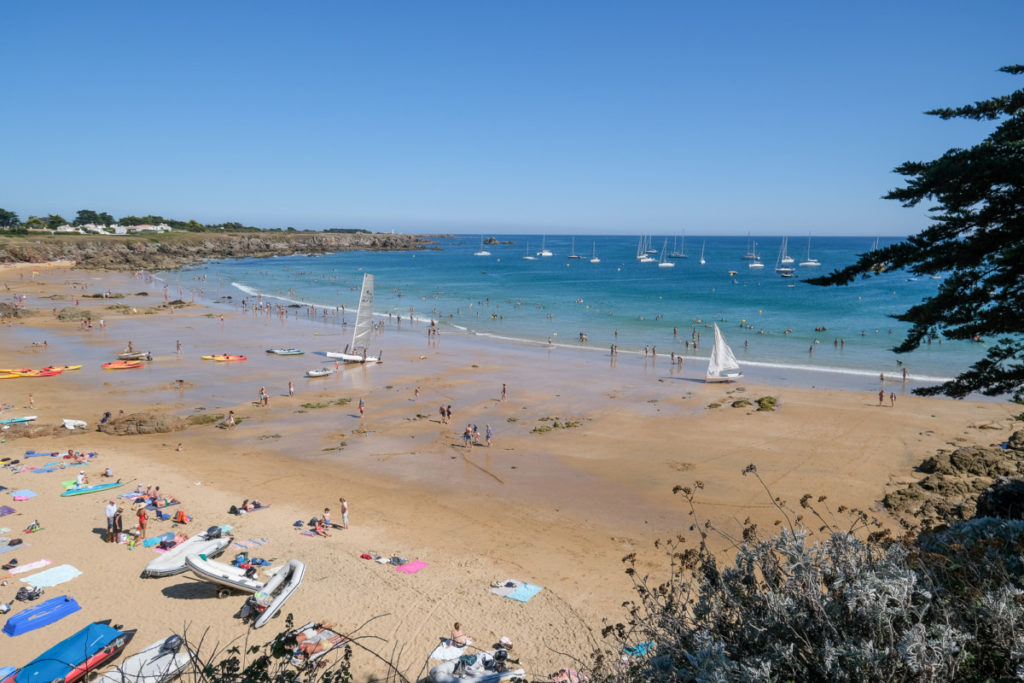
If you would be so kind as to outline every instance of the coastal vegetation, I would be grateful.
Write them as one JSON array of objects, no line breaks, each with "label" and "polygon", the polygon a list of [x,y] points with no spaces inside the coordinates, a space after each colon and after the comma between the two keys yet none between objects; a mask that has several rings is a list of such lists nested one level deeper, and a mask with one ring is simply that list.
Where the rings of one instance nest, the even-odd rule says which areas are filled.
[{"label": "coastal vegetation", "polygon": [[[886,270],[903,269],[915,275],[945,274],[937,293],[894,317],[913,326],[895,352],[908,352],[939,337],[980,342],[995,337],[984,358],[948,382],[914,389],[916,394],[962,398],[975,391],[989,396],[1010,395],[1018,402],[1024,401],[1024,294],[1020,285],[1024,263],[1024,88],[1008,94],[957,108],[940,108],[925,113],[947,120],[962,119],[998,123],[984,140],[966,149],[952,148],[937,159],[925,162],[908,161],[894,170],[908,180],[906,186],[892,190],[886,197],[911,208],[928,201],[932,222],[924,230],[902,242],[863,254],[855,264],[808,282],[821,285],[849,284],[856,276],[869,277]],[[999,71],[1018,76],[1024,75],[1024,65],[1006,66]]]}]

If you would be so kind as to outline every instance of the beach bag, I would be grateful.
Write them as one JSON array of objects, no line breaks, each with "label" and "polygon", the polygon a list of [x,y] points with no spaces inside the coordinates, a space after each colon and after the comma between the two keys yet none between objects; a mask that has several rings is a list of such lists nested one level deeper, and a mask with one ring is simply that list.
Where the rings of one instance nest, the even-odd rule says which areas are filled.
[{"label": "beach bag", "polygon": [[161,541],[158,545],[159,548],[163,550],[168,550],[174,547],[177,543],[173,540],[165,540],[167,539]]},{"label": "beach bag", "polygon": [[237,506],[233,505],[231,505],[229,509],[229,514],[234,515],[238,515],[239,513]]},{"label": "beach bag", "polygon": [[249,562],[247,553],[243,552],[238,554],[237,554],[233,562],[234,566],[238,567]]},{"label": "beach bag", "polygon": [[188,523],[192,520],[183,510],[178,510],[174,517],[174,522],[183,524]]},{"label": "beach bag", "polygon": [[319,518],[315,517],[308,522],[308,526],[313,527],[315,527]]}]

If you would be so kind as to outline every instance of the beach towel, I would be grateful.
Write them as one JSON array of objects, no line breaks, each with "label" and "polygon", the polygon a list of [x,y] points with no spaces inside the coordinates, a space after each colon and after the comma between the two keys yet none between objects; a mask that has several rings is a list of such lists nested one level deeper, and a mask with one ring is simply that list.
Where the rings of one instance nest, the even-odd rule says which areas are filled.
[{"label": "beach towel", "polygon": [[71,565],[61,565],[44,571],[29,577],[21,579],[22,582],[27,583],[35,588],[44,587],[52,587],[71,580],[76,577],[82,575],[81,571]]},{"label": "beach towel", "polygon": [[411,561],[413,562],[408,562],[400,566],[396,567],[396,571],[409,574],[414,574],[428,566],[428,563],[420,561]]},{"label": "beach towel", "polygon": [[4,553],[11,550],[18,549],[22,549],[28,546],[28,544],[23,542],[13,546],[9,544],[0,545],[0,554]]},{"label": "beach towel", "polygon": [[23,565],[10,569],[9,572],[12,575],[33,571],[52,564],[51,560],[47,559],[42,559],[34,562]]},{"label": "beach towel", "polygon": [[507,579],[499,585],[491,588],[490,592],[500,596],[523,602],[527,601],[542,590],[542,587],[513,579]]},{"label": "beach towel", "polygon": [[0,507],[0,517],[15,513],[16,511],[15,509],[5,505]]},{"label": "beach towel", "polygon": [[466,652],[466,646],[458,647],[449,645],[451,639],[443,639],[441,644],[430,653],[429,659],[445,661],[456,659]]},{"label": "beach towel", "polygon": [[654,641],[645,641],[633,646],[627,646],[623,647],[622,651],[630,655],[637,657],[647,654],[654,645]]},{"label": "beach towel", "polygon": [[35,492],[28,489],[19,489],[21,490],[11,491],[9,495],[13,496],[15,500],[25,500],[38,496]]},{"label": "beach towel", "polygon": [[146,505],[146,508],[149,510],[158,512],[167,508],[175,506],[181,503],[179,501],[174,501],[159,507],[151,503]]},{"label": "beach towel", "polygon": [[152,550],[160,554],[164,553],[188,539],[185,536],[178,534],[173,535],[174,546],[171,548],[162,548],[158,545],[152,546]]},{"label": "beach towel", "polygon": [[150,548],[157,545],[164,540],[172,540],[176,537],[174,532],[168,532],[162,535],[144,539],[143,544],[144,547]]},{"label": "beach towel", "polygon": [[314,538],[318,536],[314,531],[308,530],[306,530],[301,532],[300,531],[300,535],[311,537],[315,537]]}]

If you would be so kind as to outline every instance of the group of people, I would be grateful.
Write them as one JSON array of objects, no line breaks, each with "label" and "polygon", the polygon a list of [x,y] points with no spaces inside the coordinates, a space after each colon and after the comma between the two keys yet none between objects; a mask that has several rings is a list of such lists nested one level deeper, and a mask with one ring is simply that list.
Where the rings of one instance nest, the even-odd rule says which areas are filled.
[{"label": "group of people", "polygon": [[[468,447],[479,443],[479,434],[477,426],[474,424],[469,424],[468,423],[463,435],[464,446]],[[490,448],[492,437],[492,430],[490,424],[485,424],[485,445]]]},{"label": "group of people", "polygon": [[[328,530],[334,527],[331,518],[331,511],[329,507],[325,507],[321,516],[316,519],[314,525],[314,532],[318,535],[324,537],[329,537]],[[342,523],[339,528],[347,531],[349,522],[349,509],[347,501],[344,497],[340,497],[339,501],[342,517]]]}]

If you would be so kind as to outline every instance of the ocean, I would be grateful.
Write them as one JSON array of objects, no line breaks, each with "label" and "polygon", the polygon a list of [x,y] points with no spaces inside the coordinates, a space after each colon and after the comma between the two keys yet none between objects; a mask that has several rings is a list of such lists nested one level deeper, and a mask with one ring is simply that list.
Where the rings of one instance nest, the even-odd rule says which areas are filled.
[{"label": "ocean", "polygon": [[[191,293],[223,306],[259,299],[329,308],[346,307],[345,323],[353,324],[363,272],[374,274],[376,315],[437,321],[443,334],[461,334],[519,344],[551,346],[607,355],[613,343],[622,355],[657,350],[659,358],[675,353],[707,358],[712,342],[711,322],[717,322],[741,365],[784,376],[788,371],[808,371],[862,379],[883,373],[895,379],[905,367],[914,382],[937,382],[952,378],[983,355],[986,343],[938,340],[906,355],[892,352],[909,327],[891,317],[935,292],[940,280],[891,271],[841,287],[816,287],[802,280],[846,266],[875,245],[875,237],[792,238],[787,252],[795,259],[795,278],[783,278],[774,272],[782,237],[756,237],[756,249],[765,267],[755,271],[743,257],[751,247],[749,237],[658,236],[650,240],[652,250],[685,251],[689,258],[672,260],[672,269],[637,260],[638,236],[493,235],[500,243],[486,246],[490,256],[479,256],[481,235],[440,238],[427,249],[407,252],[345,252],[327,255],[223,260],[156,275],[186,297]],[[809,254],[822,263],[820,267],[799,267]],[[884,238],[877,241],[882,247],[897,240]],[[542,245],[553,255],[540,256]]]}]

